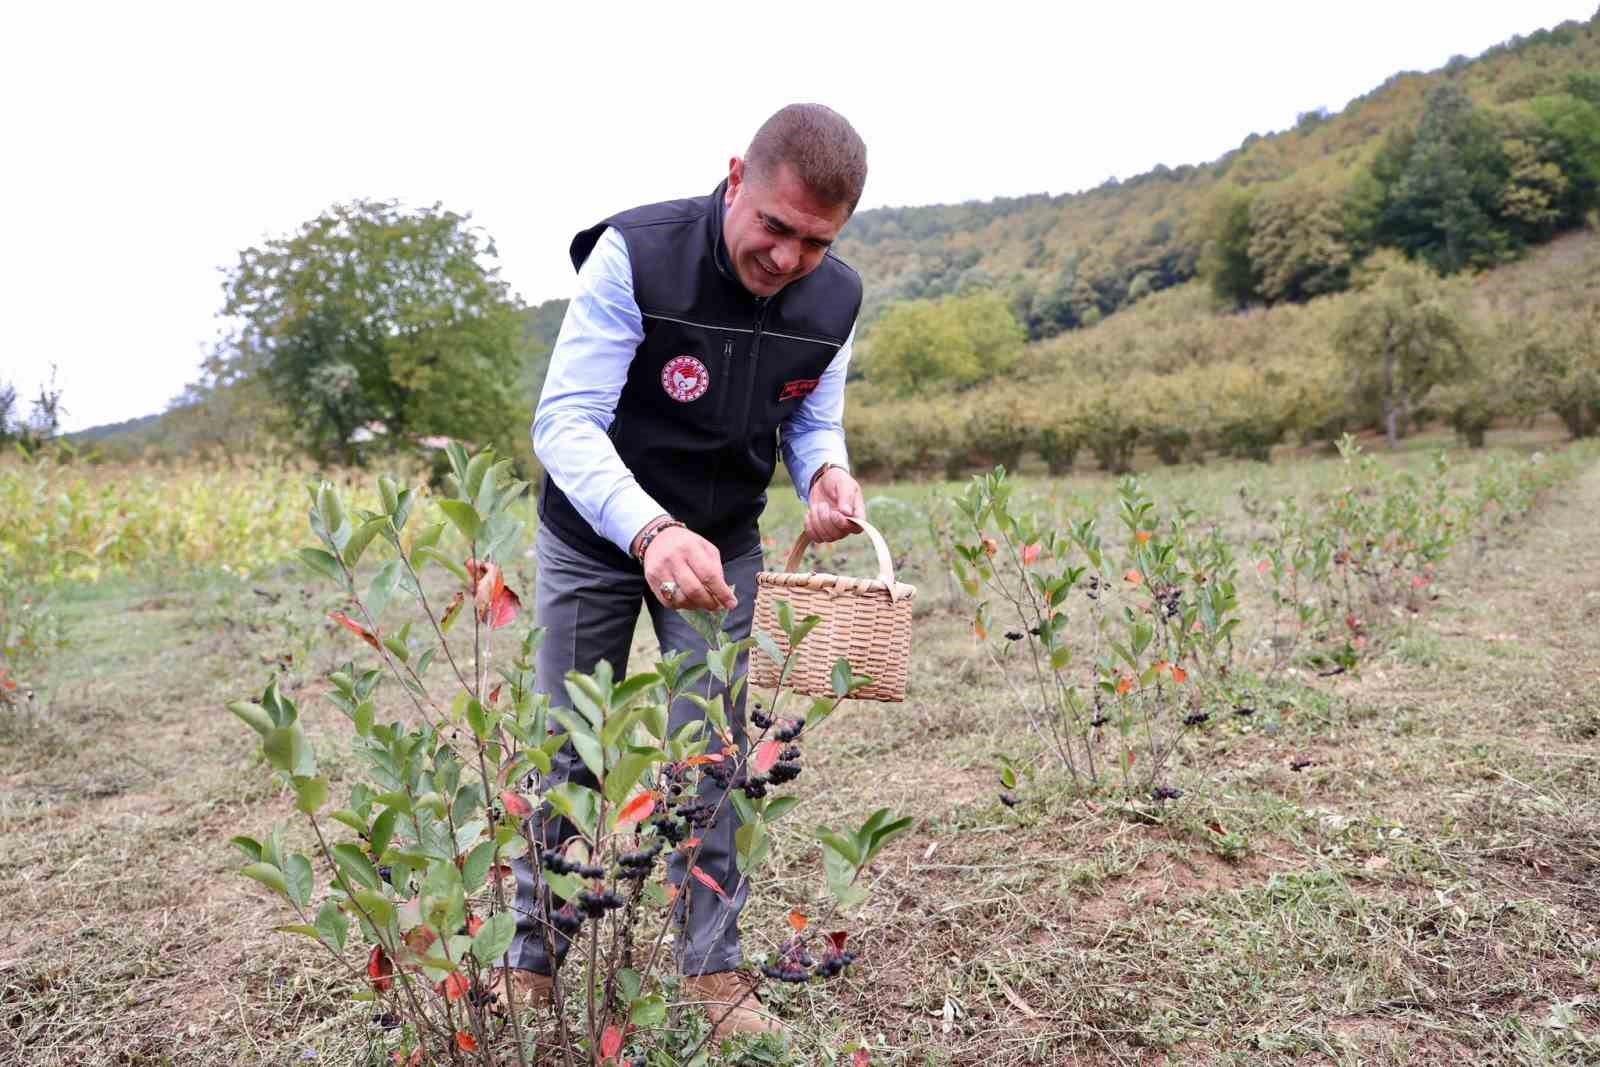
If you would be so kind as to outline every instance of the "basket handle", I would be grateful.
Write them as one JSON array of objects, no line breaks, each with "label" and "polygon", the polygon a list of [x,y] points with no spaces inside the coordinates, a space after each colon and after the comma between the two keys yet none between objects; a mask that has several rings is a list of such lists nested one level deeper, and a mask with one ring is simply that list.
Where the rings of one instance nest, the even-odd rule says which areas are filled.
[{"label": "basket handle", "polygon": [[[858,528],[868,536],[876,552],[878,564],[878,578],[885,583],[892,602],[898,600],[892,558],[888,547],[880,532],[863,518],[844,516],[845,520]],[[813,544],[803,528],[784,566],[785,573],[796,573],[806,549]]]}]

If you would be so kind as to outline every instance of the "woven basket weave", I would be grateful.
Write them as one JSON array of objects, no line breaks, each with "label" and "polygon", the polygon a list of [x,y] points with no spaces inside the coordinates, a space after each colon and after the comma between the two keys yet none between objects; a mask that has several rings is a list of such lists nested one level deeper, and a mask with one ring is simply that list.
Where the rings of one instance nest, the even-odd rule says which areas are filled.
[{"label": "woven basket weave", "polygon": [[[895,580],[891,555],[881,533],[863,520],[855,520],[871,541],[877,554],[879,574],[873,578],[854,578],[825,573],[796,571],[810,542],[802,532],[781,573],[762,571],[757,576],[755,627],[771,636],[786,657],[791,650],[777,620],[776,603],[780,598],[790,602],[796,622],[814,614],[823,620],[806,636],[792,660],[786,686],[799,693],[814,696],[832,696],[832,669],[838,659],[845,658],[854,674],[869,676],[873,682],[851,694],[856,699],[896,702],[903,700],[909,663],[912,605],[916,587]],[[778,685],[781,667],[766,655],[753,653],[750,672],[753,685],[770,689]]]}]

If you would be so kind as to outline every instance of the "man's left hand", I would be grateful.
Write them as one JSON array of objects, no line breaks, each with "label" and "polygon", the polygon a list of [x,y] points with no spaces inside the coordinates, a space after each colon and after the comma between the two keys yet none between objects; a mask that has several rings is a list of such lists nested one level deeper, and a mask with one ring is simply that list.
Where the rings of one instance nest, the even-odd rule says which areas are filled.
[{"label": "man's left hand", "polygon": [[814,543],[826,543],[836,541],[858,530],[848,519],[865,517],[865,508],[861,488],[855,479],[841,467],[829,467],[815,480],[809,495],[809,508],[804,527],[807,538]]}]

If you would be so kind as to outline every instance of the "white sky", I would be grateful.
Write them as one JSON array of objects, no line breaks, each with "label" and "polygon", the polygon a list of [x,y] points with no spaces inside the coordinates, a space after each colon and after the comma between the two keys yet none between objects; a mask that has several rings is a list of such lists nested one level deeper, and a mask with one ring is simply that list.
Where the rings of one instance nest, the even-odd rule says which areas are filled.
[{"label": "white sky", "polygon": [[570,294],[566,245],[573,232],[624,206],[709,191],[766,115],[792,100],[820,100],[847,115],[868,142],[871,170],[863,208],[1074,191],[1151,168],[1212,160],[1252,133],[1287,128],[1302,110],[1340,107],[1401,69],[1423,70],[1564,20],[1590,18],[1598,0],[1352,0],[1337,6],[1274,2],[948,3],[480,3],[213,3],[10,3],[0,13],[0,199],[8,212],[0,264],[0,375],[28,392],[58,363],[70,430],[157,412],[188,382],[218,325],[221,273],[242,248],[290,231],[335,201],[372,196],[467,211],[496,239],[506,280],[530,302]]}]

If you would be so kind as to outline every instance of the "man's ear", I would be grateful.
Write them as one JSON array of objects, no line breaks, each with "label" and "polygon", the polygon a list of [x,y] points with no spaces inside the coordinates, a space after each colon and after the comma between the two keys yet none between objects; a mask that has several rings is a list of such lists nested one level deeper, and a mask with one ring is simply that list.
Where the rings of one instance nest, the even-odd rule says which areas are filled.
[{"label": "man's ear", "polygon": [[727,187],[725,191],[725,204],[731,206],[736,194],[743,183],[745,171],[742,159],[738,157],[731,157],[729,163],[729,170]]}]

